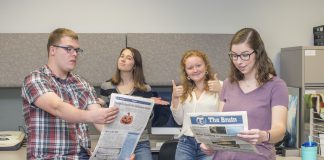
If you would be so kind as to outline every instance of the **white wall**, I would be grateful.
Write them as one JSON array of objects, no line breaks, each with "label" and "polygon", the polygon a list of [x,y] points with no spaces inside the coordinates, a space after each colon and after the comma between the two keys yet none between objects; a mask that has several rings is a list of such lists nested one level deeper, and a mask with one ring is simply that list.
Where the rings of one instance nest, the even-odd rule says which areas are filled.
[{"label": "white wall", "polygon": [[77,32],[88,33],[123,33],[127,32],[138,33],[234,33],[242,27],[252,27],[257,29],[263,38],[270,57],[274,62],[277,70],[279,71],[279,62],[278,55],[282,47],[305,45],[313,45],[312,27],[324,24],[324,16],[323,12],[324,4],[324,0],[212,0],[103,0],[58,0],[54,1],[44,0],[0,0],[0,33],[46,33],[50,32],[57,27],[69,27]]}]

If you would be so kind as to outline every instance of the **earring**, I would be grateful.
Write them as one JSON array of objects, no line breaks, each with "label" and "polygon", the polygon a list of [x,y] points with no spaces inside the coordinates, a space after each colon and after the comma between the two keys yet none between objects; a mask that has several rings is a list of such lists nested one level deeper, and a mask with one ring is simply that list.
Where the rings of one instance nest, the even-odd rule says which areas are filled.
[{"label": "earring", "polygon": [[205,75],[208,75],[208,71],[207,72],[206,70]]},{"label": "earring", "polygon": [[187,80],[191,81],[189,80],[191,80],[189,76],[187,76]]}]

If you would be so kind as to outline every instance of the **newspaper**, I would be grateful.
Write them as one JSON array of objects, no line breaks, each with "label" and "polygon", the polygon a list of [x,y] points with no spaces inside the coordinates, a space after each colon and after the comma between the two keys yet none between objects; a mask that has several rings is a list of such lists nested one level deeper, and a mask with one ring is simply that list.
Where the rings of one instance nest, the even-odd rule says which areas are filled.
[{"label": "newspaper", "polygon": [[91,160],[122,160],[129,159],[135,148],[142,133],[145,128],[149,118],[151,114],[154,103],[151,99],[132,96],[112,93],[110,101],[110,106],[115,106],[119,108],[119,113],[116,119],[113,123],[107,124],[104,127],[99,138],[97,145],[90,159]]},{"label": "newspaper", "polygon": [[237,136],[238,133],[244,130],[248,130],[247,111],[238,111],[236,112],[219,112],[197,113],[188,113],[191,121],[191,129],[197,141],[205,144],[211,148],[215,150],[224,150],[246,152],[253,152],[258,153],[258,152],[255,146],[245,141],[239,139]]}]

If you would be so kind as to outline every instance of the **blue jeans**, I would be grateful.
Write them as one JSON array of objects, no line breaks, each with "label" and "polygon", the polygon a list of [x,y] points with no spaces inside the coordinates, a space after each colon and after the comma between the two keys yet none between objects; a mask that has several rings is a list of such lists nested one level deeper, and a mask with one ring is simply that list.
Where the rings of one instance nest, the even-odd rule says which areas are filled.
[{"label": "blue jeans", "polygon": [[81,149],[79,153],[78,152],[79,160],[89,160],[90,156],[87,150],[82,147],[81,148]]},{"label": "blue jeans", "polygon": [[194,137],[186,136],[184,135],[180,137],[180,138],[177,146],[175,158],[177,160],[210,160],[214,157],[212,156],[208,156],[201,151],[199,142],[198,144]]},{"label": "blue jeans", "polygon": [[148,141],[141,141],[143,142],[138,142],[137,146],[136,147],[134,152],[135,154],[135,159],[138,160],[150,160],[154,159],[152,157],[150,146],[150,142]]}]

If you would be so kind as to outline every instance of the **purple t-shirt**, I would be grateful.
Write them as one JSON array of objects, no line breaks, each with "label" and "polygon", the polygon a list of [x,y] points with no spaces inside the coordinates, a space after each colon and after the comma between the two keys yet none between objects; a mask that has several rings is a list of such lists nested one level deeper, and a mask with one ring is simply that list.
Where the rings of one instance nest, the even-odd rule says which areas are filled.
[{"label": "purple t-shirt", "polygon": [[[244,93],[236,82],[232,83],[227,79],[224,81],[222,90],[220,96],[220,100],[224,102],[223,112],[234,111],[247,111],[249,129],[271,130],[271,107],[279,105],[287,107],[288,105],[288,90],[285,82],[277,77],[272,77],[274,78],[270,81],[250,92]],[[264,159],[268,160],[275,159],[275,149],[273,144],[265,143],[255,145],[260,153],[261,154],[255,154],[240,152],[217,151],[215,155],[214,160],[228,160],[244,159],[254,160],[252,159],[260,160]]]}]

